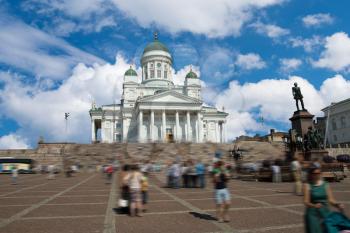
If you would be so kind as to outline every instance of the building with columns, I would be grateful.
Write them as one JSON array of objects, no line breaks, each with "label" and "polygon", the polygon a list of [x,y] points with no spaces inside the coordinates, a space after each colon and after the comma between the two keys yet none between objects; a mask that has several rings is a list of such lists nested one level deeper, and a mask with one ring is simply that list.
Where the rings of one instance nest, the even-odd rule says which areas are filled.
[{"label": "building with columns", "polygon": [[125,72],[123,83],[123,92],[120,104],[111,104],[98,107],[94,104],[89,112],[91,117],[91,132],[92,142],[100,141],[105,143],[120,142],[189,142],[200,143],[207,142],[222,143],[226,142],[226,132],[225,125],[228,114],[213,107],[203,106],[201,94],[201,82],[198,76],[192,70],[186,75],[184,85],[174,85],[172,77],[172,57],[167,47],[158,40],[157,35],[155,35],[154,41],[148,44],[144,50],[141,58],[142,76],[142,82],[139,81],[137,72],[131,68]]}]

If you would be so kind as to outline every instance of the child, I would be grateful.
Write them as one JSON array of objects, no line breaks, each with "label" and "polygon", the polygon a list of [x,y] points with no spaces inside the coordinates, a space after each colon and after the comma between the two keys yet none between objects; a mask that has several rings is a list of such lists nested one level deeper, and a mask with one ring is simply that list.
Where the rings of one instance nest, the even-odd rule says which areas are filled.
[{"label": "child", "polygon": [[143,212],[146,212],[146,207],[145,207],[148,201],[148,181],[147,172],[143,172],[143,175],[141,181],[142,200],[143,208]]}]

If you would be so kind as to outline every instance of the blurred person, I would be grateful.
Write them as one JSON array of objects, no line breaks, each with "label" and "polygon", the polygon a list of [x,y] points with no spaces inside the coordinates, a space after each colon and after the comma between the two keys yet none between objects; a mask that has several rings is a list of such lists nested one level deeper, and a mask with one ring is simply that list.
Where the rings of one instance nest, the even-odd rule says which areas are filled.
[{"label": "blurred person", "polygon": [[55,178],[55,170],[54,165],[49,165],[48,168],[49,175],[48,176],[48,180],[56,179]]},{"label": "blurred person", "polygon": [[293,162],[291,164],[291,171],[292,171],[295,184],[294,189],[294,193],[297,195],[302,195],[302,180],[301,182],[302,174],[302,169],[301,165],[297,156],[295,156]]},{"label": "blurred person", "polygon": [[196,165],[195,168],[197,176],[197,178],[199,185],[200,188],[205,188],[205,171],[206,173],[205,165],[199,160]]},{"label": "blurred person", "polygon": [[213,171],[213,180],[215,191],[216,208],[217,212],[217,217],[219,222],[229,222],[228,214],[228,210],[230,205],[230,194],[227,188],[227,183],[229,179],[229,175],[227,170],[226,170],[223,162],[221,161],[217,161],[215,167]]},{"label": "blurred person", "polygon": [[176,188],[180,188],[180,183],[181,171],[180,164],[176,161],[175,161],[172,166],[172,176],[173,182],[172,187],[178,189]]},{"label": "blurred person", "polygon": [[130,190],[129,185],[126,178],[128,175],[130,170],[130,166],[128,164],[124,164],[122,168],[122,170],[119,177],[119,183],[121,184],[120,189],[120,197],[119,206],[121,209],[123,214],[124,213],[129,214],[130,212],[129,208],[130,206]]},{"label": "blurred person", "polygon": [[18,174],[18,170],[16,166],[13,166],[11,171],[12,183],[13,185],[17,185]]},{"label": "blurred person", "polygon": [[186,160],[184,163],[183,161],[183,164],[181,168],[182,180],[183,188],[188,188],[188,168]]},{"label": "blurred person", "polygon": [[106,169],[106,179],[107,179],[106,183],[110,184],[111,183],[114,170],[112,165],[111,164],[107,166]]},{"label": "blurred person", "polygon": [[138,165],[135,164],[131,166],[131,171],[124,178],[124,183],[127,183],[129,187],[130,191],[130,215],[133,216],[137,216],[141,217],[142,215],[142,204],[141,189],[142,175],[139,170]]},{"label": "blurred person", "polygon": [[275,163],[271,166],[272,174],[272,182],[274,183],[278,183],[282,181],[281,174],[281,170],[280,166],[276,163]]},{"label": "blurred person", "polygon": [[195,188],[196,184],[196,180],[197,176],[196,172],[195,167],[192,160],[189,160],[188,163],[188,172],[187,170],[188,178],[188,187],[191,188]]},{"label": "blurred person", "polygon": [[310,167],[308,174],[308,182],[304,184],[303,188],[304,190],[304,204],[306,208],[304,217],[305,225],[305,233],[320,233],[324,232],[331,233],[336,233],[342,230],[350,230],[350,221],[345,217],[341,220],[342,228],[338,230],[336,224],[329,224],[327,227],[327,223],[326,219],[329,221],[333,219],[329,219],[331,212],[329,208],[329,204],[335,207],[342,212],[344,210],[344,206],[336,201],[333,196],[332,191],[328,183],[322,179],[322,174],[320,168],[316,167]]},{"label": "blurred person", "polygon": [[142,198],[143,212],[146,212],[146,205],[148,202],[148,185],[149,187],[148,178],[148,172],[143,172],[142,175],[143,175],[141,181],[141,186]]}]

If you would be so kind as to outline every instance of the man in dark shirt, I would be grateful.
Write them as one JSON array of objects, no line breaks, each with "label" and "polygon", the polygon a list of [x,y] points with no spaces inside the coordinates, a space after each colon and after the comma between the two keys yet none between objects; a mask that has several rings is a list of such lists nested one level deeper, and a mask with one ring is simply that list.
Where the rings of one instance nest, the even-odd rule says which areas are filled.
[{"label": "man in dark shirt", "polygon": [[227,170],[226,170],[223,162],[221,161],[217,161],[215,167],[213,171],[213,180],[215,188],[215,194],[217,213],[218,221],[221,222],[229,222],[228,214],[228,210],[230,205],[230,194],[227,188],[227,183],[229,178],[229,174]]}]

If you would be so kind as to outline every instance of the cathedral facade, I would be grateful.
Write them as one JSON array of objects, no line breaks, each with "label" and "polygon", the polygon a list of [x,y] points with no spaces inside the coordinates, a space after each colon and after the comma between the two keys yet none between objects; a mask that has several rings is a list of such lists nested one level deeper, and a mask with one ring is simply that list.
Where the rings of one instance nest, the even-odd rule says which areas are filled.
[{"label": "cathedral facade", "polygon": [[91,119],[91,132],[92,142],[100,141],[104,143],[123,142],[185,142],[202,143],[207,142],[222,143],[226,142],[226,132],[225,125],[228,114],[213,107],[203,106],[203,102],[201,96],[201,82],[198,76],[192,70],[187,74],[183,85],[174,85],[171,72],[173,60],[169,49],[155,37],[154,41],[148,44],[145,48],[141,57],[142,77],[142,82],[139,81],[137,72],[131,68],[125,72],[123,83],[123,92],[120,104],[114,104],[104,105],[97,107],[93,105],[91,110],[89,111]]}]

